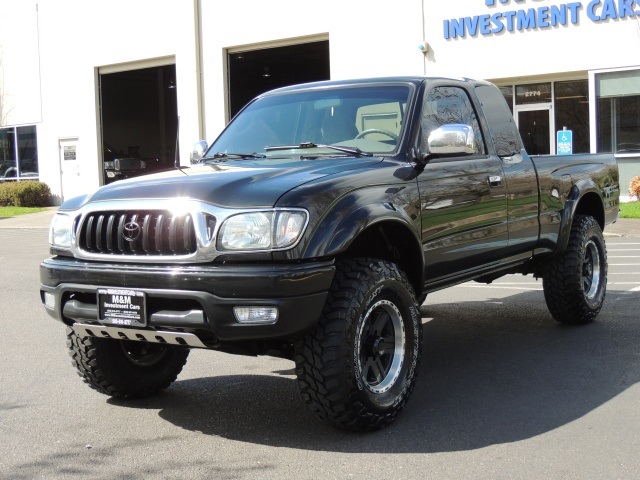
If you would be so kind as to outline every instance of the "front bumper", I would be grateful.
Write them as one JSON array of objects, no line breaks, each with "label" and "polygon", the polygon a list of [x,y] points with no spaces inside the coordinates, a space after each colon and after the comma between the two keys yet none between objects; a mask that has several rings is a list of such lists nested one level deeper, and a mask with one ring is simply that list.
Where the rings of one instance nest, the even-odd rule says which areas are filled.
[{"label": "front bumper", "polygon": [[[69,325],[76,323],[99,326],[96,291],[100,287],[128,288],[145,291],[147,299],[147,331],[170,331],[194,334],[206,345],[214,346],[220,342],[278,339],[292,340],[299,337],[315,325],[319,318],[335,272],[334,261],[279,265],[155,265],[100,263],[55,257],[44,261],[40,266],[41,297],[46,310],[52,317]],[[236,306],[257,306],[278,307],[278,320],[272,324],[241,324],[237,322],[233,310]],[[45,293],[52,294],[54,301],[45,303]],[[107,330],[116,327],[104,326]]]}]

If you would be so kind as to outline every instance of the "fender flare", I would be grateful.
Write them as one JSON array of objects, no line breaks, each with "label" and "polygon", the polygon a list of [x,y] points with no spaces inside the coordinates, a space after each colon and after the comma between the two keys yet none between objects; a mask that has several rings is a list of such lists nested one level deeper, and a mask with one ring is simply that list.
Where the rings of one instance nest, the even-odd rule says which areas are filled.
[{"label": "fender flare", "polygon": [[599,187],[590,179],[580,179],[571,188],[561,214],[561,222],[556,251],[556,255],[561,255],[565,251],[569,241],[573,220],[584,198],[597,198],[601,212],[593,212],[593,216],[603,229],[604,209],[604,204]]},{"label": "fender flare", "polygon": [[354,206],[346,199],[342,200],[318,223],[314,229],[311,240],[307,245],[304,252],[304,257],[335,257],[348,250],[355,240],[364,232],[379,225],[394,225],[405,231],[412,244],[411,251],[406,253],[410,257],[409,261],[420,274],[412,279],[417,295],[421,292],[424,280],[424,257],[422,253],[422,245],[419,232],[410,216],[405,210],[397,209],[390,203],[371,203],[359,206],[355,209],[347,208]]}]

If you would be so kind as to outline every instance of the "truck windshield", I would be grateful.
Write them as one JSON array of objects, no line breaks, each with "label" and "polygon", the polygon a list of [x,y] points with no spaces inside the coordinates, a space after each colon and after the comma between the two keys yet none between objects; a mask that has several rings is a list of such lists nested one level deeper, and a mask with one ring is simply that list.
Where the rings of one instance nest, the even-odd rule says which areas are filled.
[{"label": "truck windshield", "polygon": [[[407,106],[412,89],[407,85],[390,85],[386,84],[295,91],[265,96],[254,101],[238,115],[212,145],[206,156],[229,153],[258,154],[267,156],[300,155],[300,148],[293,147],[289,150],[286,146],[310,145],[315,148],[304,148],[304,155],[349,155],[350,150],[366,153],[389,153],[395,151],[401,138]],[[326,148],[327,144],[348,147],[341,150]]]}]

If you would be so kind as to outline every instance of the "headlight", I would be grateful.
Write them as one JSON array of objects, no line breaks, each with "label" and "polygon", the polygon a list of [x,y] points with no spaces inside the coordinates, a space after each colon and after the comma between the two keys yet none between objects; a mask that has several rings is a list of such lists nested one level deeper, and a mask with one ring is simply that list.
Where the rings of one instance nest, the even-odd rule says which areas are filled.
[{"label": "headlight", "polygon": [[64,249],[70,249],[72,242],[72,225],[73,221],[71,217],[65,214],[58,213],[53,217],[50,228],[49,242],[52,247]]},{"label": "headlight", "polygon": [[299,210],[293,211],[272,211],[254,212],[239,214],[230,217],[222,224],[217,245],[218,250],[246,251],[284,249],[295,245],[300,238],[307,222],[307,213]]}]

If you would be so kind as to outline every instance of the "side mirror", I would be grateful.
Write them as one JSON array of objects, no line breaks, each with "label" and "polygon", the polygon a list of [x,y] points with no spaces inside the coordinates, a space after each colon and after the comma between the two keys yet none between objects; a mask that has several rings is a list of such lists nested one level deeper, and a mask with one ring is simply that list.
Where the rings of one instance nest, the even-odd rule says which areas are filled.
[{"label": "side mirror", "polygon": [[441,126],[430,133],[428,140],[428,147],[431,155],[469,154],[475,153],[475,136],[471,126],[464,124],[447,124]]},{"label": "side mirror", "polygon": [[193,145],[192,151],[190,155],[190,163],[195,164],[200,163],[201,159],[203,158],[204,154],[208,148],[208,144],[205,140],[201,140]]}]

